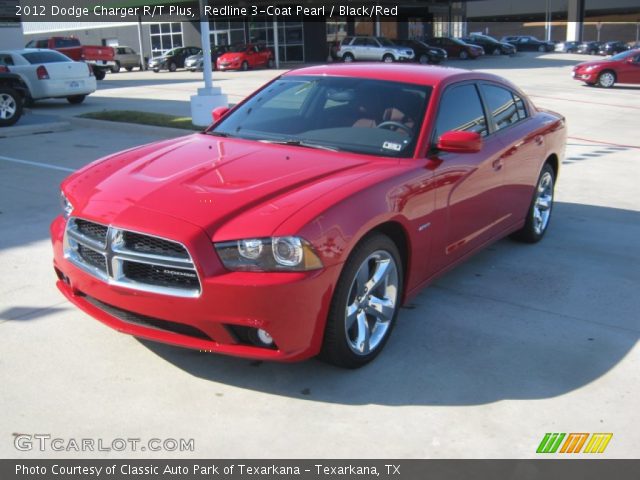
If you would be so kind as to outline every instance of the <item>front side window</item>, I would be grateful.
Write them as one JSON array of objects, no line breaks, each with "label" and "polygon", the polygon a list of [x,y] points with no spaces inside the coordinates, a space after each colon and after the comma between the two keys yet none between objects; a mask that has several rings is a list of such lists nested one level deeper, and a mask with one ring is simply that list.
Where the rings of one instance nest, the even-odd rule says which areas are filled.
[{"label": "front side window", "polygon": [[292,76],[279,79],[248,100],[227,116],[208,134],[235,137],[269,143],[282,143],[335,150],[392,157],[408,157],[413,154],[431,92],[431,87],[396,82],[357,78],[314,76]]},{"label": "front side window", "polygon": [[467,131],[479,133],[482,137],[488,134],[487,124],[484,112],[476,86],[472,84],[466,84],[448,88],[443,95],[439,107],[435,130],[434,141],[436,142],[443,133],[450,131]]},{"label": "front side window", "polygon": [[519,121],[520,118],[514,97],[510,90],[497,86],[484,84],[482,88],[487,105],[497,130],[505,128]]}]

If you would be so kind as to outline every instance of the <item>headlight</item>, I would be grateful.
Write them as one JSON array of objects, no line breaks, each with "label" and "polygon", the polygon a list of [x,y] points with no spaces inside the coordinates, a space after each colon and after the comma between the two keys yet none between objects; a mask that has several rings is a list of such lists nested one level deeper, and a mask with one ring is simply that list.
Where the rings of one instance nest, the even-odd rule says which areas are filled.
[{"label": "headlight", "polygon": [[289,236],[281,237],[245,239],[214,244],[216,250],[225,267],[230,270],[235,271],[307,271],[322,268],[322,264],[309,243],[298,237]]},{"label": "headlight", "polygon": [[71,214],[73,210],[73,206],[66,197],[62,191],[60,193],[60,199],[61,207],[63,211],[63,214],[64,218],[68,219]]}]

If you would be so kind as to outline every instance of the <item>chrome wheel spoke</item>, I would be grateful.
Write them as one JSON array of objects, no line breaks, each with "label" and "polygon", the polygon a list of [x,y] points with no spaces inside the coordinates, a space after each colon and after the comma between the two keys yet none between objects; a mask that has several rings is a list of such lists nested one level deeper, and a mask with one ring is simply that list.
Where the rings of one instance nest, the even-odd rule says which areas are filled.
[{"label": "chrome wheel spoke", "polygon": [[367,292],[371,292],[380,286],[386,279],[389,272],[391,260],[387,259],[388,260],[379,260],[376,264],[375,270],[368,281],[366,286]]},{"label": "chrome wheel spoke", "polygon": [[370,349],[371,331],[367,318],[364,312],[360,311],[357,315],[357,335],[355,341],[355,347],[360,353],[365,354],[369,353]]},{"label": "chrome wheel spoke", "polygon": [[357,297],[363,297],[366,292],[365,289],[367,286],[369,279],[369,267],[368,263],[364,263],[360,268],[357,273],[356,280],[356,291]]},{"label": "chrome wheel spoke", "polygon": [[357,319],[357,318],[359,307],[357,302],[355,302],[347,307],[346,318],[346,329],[349,330],[352,328]]},{"label": "chrome wheel spoke", "polygon": [[389,322],[392,318],[395,310],[394,303],[390,299],[384,298],[379,298],[375,296],[368,297],[367,303],[365,310],[366,313],[373,316],[377,318],[379,322]]}]

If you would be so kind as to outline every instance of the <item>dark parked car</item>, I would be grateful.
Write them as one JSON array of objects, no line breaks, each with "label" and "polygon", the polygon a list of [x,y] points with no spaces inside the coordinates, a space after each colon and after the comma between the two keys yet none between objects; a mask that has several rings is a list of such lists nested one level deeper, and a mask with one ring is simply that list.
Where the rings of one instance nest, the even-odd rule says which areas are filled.
[{"label": "dark parked car", "polygon": [[18,121],[22,114],[24,100],[27,94],[28,90],[26,86],[19,75],[9,72],[6,66],[0,63],[0,127],[5,127],[13,125]]},{"label": "dark parked car", "polygon": [[550,52],[555,50],[555,43],[540,40],[533,36],[505,36],[500,41],[509,43],[515,46],[518,51],[527,51]]},{"label": "dark parked car", "polygon": [[179,68],[184,68],[186,59],[191,56],[200,53],[201,49],[198,47],[178,47],[166,52],[160,56],[152,58],[149,62],[149,69],[152,69],[156,73],[162,70],[168,70],[172,72],[176,71]]},{"label": "dark parked car", "polygon": [[577,52],[580,42],[576,41],[568,41],[564,42],[560,42],[555,45],[555,51],[558,52],[569,53],[573,53]]},{"label": "dark parked car", "polygon": [[516,52],[516,47],[507,42],[501,42],[492,37],[485,35],[473,34],[466,37],[462,37],[461,40],[467,43],[479,46],[483,48],[487,54],[498,55],[514,55]]},{"label": "dark parked car", "polygon": [[439,64],[447,58],[447,52],[441,48],[431,46],[419,40],[392,40],[397,45],[413,49],[415,55],[414,60],[419,63],[424,64]]},{"label": "dark parked car", "polygon": [[624,42],[618,41],[610,41],[602,45],[599,51],[599,54],[608,56],[617,54],[628,50],[630,48]]},{"label": "dark parked car", "polygon": [[599,53],[600,49],[603,45],[603,42],[590,41],[588,42],[584,42],[579,45],[578,49],[578,53],[583,54],[595,55]]},{"label": "dark parked car", "polygon": [[467,59],[469,58],[474,59],[482,55],[485,53],[483,48],[479,46],[469,44],[456,38],[444,37],[434,37],[426,41],[429,45],[444,49],[447,53],[448,57],[454,57],[462,59]]},{"label": "dark parked car", "polygon": [[[187,58],[185,62],[185,68],[192,72],[203,71],[203,52],[200,52]],[[215,70],[217,69],[217,61],[219,57],[230,50],[230,46],[226,45],[213,46],[212,44],[211,49],[211,53],[212,69]]]}]

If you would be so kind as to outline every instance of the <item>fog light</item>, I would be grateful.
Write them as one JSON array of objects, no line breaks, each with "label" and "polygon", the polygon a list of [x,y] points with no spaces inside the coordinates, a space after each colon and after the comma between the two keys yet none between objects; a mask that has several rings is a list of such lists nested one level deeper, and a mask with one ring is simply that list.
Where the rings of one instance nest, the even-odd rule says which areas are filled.
[{"label": "fog light", "polygon": [[257,336],[260,341],[261,342],[266,345],[271,345],[273,344],[273,340],[270,334],[266,332],[266,331],[262,329],[258,329],[257,332]]}]

